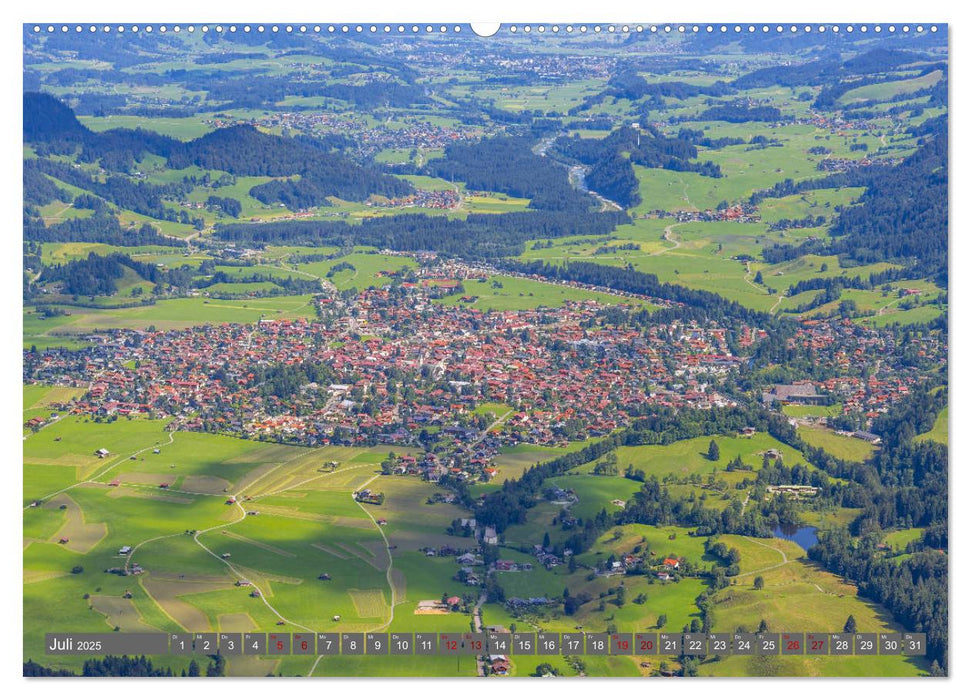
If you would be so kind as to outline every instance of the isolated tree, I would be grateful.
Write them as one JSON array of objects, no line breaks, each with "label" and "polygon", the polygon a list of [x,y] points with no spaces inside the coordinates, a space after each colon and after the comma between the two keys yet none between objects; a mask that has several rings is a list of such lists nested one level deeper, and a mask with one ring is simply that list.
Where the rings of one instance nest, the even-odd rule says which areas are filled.
[{"label": "isolated tree", "polygon": [[711,440],[709,444],[708,449],[707,456],[709,460],[714,461],[718,461],[720,457],[720,451],[718,446],[715,440]]},{"label": "isolated tree", "polygon": [[851,613],[848,617],[844,626],[844,632],[849,633],[857,633],[857,624],[855,618]]},{"label": "isolated tree", "polygon": [[763,617],[760,621],[757,632],[761,633],[769,631],[769,626],[766,620]]},{"label": "isolated tree", "polygon": [[667,614],[662,614],[657,618],[656,627],[659,629],[664,627],[667,623]]},{"label": "isolated tree", "polygon": [[223,657],[217,654],[208,665],[206,671],[206,677],[220,677],[225,675],[225,661]]},{"label": "isolated tree", "polygon": [[761,575],[754,578],[754,586],[755,590],[763,590],[764,586],[764,579]]}]

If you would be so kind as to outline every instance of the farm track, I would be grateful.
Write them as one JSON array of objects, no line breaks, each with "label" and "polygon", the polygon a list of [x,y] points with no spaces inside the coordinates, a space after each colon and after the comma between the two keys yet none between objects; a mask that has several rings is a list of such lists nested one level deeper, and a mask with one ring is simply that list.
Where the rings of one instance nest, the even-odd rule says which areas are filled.
[{"label": "farm track", "polygon": [[[246,511],[237,499],[234,504],[240,511],[241,515],[239,519],[228,524],[220,524],[195,532],[193,539],[195,543],[210,555],[227,566],[228,569],[240,579],[245,578],[238,569],[210,549],[199,540],[199,536],[216,529],[223,529],[242,522],[247,516]],[[99,478],[131,457],[156,447],[152,445],[136,452],[128,457],[121,458],[90,479],[78,483],[44,497],[40,500],[46,500],[58,494],[69,490],[84,483],[98,483],[94,480]],[[251,585],[259,594],[264,604],[278,619],[308,632],[313,632],[310,628],[286,618],[267,601],[266,597],[256,584]],[[124,567],[127,569],[133,556],[138,549],[148,543],[181,535],[183,532],[153,537],[136,544],[126,558]],[[169,435],[169,445],[174,442],[174,430]],[[211,496],[214,494],[197,494]]]},{"label": "farm track", "polygon": [[[323,292],[331,294],[336,294],[338,290],[333,283],[318,275],[290,267],[281,262],[279,265],[269,266],[281,270],[305,276],[317,280],[320,284]],[[355,273],[352,279],[357,277],[357,269]]]},{"label": "farm track", "polygon": [[746,540],[758,545],[772,550],[780,554],[783,560],[780,563],[752,571],[740,573],[737,577],[747,576],[760,573],[782,567],[790,562],[786,553],[782,550],[755,539],[748,536],[741,536]]},{"label": "farm track", "polygon": [[884,315],[889,307],[896,305],[902,300],[898,298],[892,300],[886,304],[877,309],[876,314],[878,316]]},{"label": "farm track", "polygon": [[[395,599],[395,591],[392,573],[393,569],[393,558],[389,540],[375,518],[364,506],[364,505],[355,499],[355,503],[360,507],[372,522],[382,538],[388,558],[388,564],[386,570],[386,579],[389,587],[390,597],[390,610],[389,619],[383,624],[370,631],[378,631],[386,628],[390,626],[394,619]],[[365,487],[381,475],[376,474],[358,487],[357,491]]]},{"label": "farm track", "polygon": [[[393,566],[394,562],[390,543],[381,527],[373,516],[362,503],[354,499],[354,501],[368,517],[381,536],[388,559],[388,564],[386,570],[386,580],[388,584],[390,597],[389,616],[388,620],[381,625],[369,631],[373,632],[382,630],[390,626],[394,619],[394,615],[396,602],[395,597],[395,588],[393,578]],[[323,656],[318,655],[308,673],[308,677],[312,676]],[[357,490],[364,488],[381,475],[376,474],[355,489]]]},{"label": "farm track", "polygon": [[761,293],[767,293],[765,289],[753,282],[750,278],[752,274],[749,260],[745,262],[746,269],[746,273],[743,277],[743,280]]},{"label": "farm track", "polygon": [[[240,500],[240,494],[234,494],[234,505],[240,512],[240,518],[230,523],[222,523],[193,533],[193,540],[201,549],[222,563],[239,579],[247,578],[234,565],[217,554],[199,540],[200,536],[217,529],[224,529],[237,525],[247,518],[247,513]],[[120,457],[91,478],[77,483],[45,496],[39,500],[46,500],[86,483],[104,483],[96,480],[131,458],[156,447],[158,442],[124,457]],[[320,478],[339,473],[369,467],[363,464],[319,475],[275,491],[256,495],[252,499],[275,495],[293,489]],[[258,592],[263,603],[279,620],[311,633],[310,628],[285,617],[271,604],[257,584],[252,583],[251,587]],[[157,536],[144,540],[134,545],[125,560],[125,568],[128,569],[132,558],[138,549],[149,543],[182,535],[185,531]],[[382,629],[390,624],[393,619],[394,607],[394,590],[391,571],[393,566],[389,548],[388,550],[389,564],[386,575],[391,591],[392,606],[389,621],[376,629]],[[192,495],[225,498],[227,495],[187,491],[173,489],[172,492]],[[303,459],[303,454],[279,465],[262,477],[263,478],[298,459]],[[372,516],[364,509],[366,513],[380,533],[387,548],[389,542]],[[168,445],[174,444],[175,431],[170,431]],[[131,487],[148,488],[143,485],[135,484]],[[370,483],[376,476],[365,483]]]},{"label": "farm track", "polygon": [[[226,565],[228,569],[240,579],[246,578],[234,565],[214,552],[199,540],[199,536],[213,530],[222,529],[242,522],[247,516],[246,511],[238,501],[233,504],[240,510],[241,516],[238,520],[228,524],[220,524],[204,530],[197,531],[193,536],[194,542],[211,556]],[[255,583],[251,583],[252,588],[259,594],[261,600],[264,604],[279,620],[309,632],[314,632],[310,628],[284,617],[267,599],[262,590]]]},{"label": "farm track", "polygon": [[499,417],[482,432],[470,445],[473,447],[478,444],[487,436],[489,432],[503,423],[514,411],[510,410],[506,412],[506,413]]},{"label": "farm track", "polygon": [[[36,500],[41,501],[47,500],[61,493],[65,492],[83,484],[92,483],[101,483],[96,480],[126,461],[148,450],[155,448],[159,443],[140,449],[128,456],[120,457],[115,461],[98,473],[88,479],[84,479],[64,488],[46,495]],[[174,441],[174,435],[176,431],[169,431],[169,441],[163,445],[171,445]],[[31,506],[27,505],[22,509],[25,511]]]},{"label": "farm track", "polygon": [[657,256],[674,251],[682,247],[681,241],[673,237],[673,229],[680,224],[672,224],[665,227],[662,237],[665,241],[672,243],[673,247],[654,252],[647,255],[647,257]]},{"label": "farm track", "polygon": [[[205,551],[222,563],[239,578],[245,578],[241,572],[231,563],[214,552],[199,540],[199,536],[214,530],[223,529],[237,525],[246,519],[247,513],[240,500],[240,494],[233,494],[234,505],[241,513],[240,518],[230,523],[220,524],[195,532],[193,536],[194,542]],[[264,604],[279,620],[309,632],[314,631],[307,627],[285,617],[269,602],[261,589],[256,584],[251,583],[252,588],[259,593],[260,598]],[[295,458],[282,463],[262,477],[264,478],[278,469],[287,465],[299,459],[303,459],[303,454]],[[294,487],[293,485],[275,492],[280,493]],[[260,494],[264,496],[273,494]],[[256,498],[261,496],[257,496],[250,499]]]}]

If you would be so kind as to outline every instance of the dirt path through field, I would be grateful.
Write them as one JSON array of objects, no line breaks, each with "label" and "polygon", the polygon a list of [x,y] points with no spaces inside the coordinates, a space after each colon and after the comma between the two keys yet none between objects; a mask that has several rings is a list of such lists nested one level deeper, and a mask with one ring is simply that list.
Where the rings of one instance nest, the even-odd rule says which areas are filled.
[{"label": "dirt path through field", "polygon": [[759,569],[738,574],[738,577],[747,576],[760,573],[778,568],[785,565],[790,561],[784,551],[753,538],[744,535],[743,538],[753,543],[777,552],[781,555],[782,559],[780,563]]}]

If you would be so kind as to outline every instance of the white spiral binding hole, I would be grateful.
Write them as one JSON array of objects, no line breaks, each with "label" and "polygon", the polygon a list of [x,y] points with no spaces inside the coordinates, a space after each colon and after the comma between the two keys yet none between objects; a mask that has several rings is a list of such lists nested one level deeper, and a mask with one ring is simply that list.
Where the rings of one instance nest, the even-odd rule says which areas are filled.
[{"label": "white spiral binding hole", "polygon": [[[798,25],[687,25],[562,25],[512,25],[503,27],[508,34],[550,33],[570,36],[587,34],[618,33],[628,34],[645,32],[670,34],[675,31],[680,34],[717,33],[778,33],[831,33],[835,35],[872,32],[914,36],[938,32],[938,25],[909,24],[895,25]],[[306,34],[310,33],[349,34],[369,33],[374,34],[460,34],[463,30],[462,25],[329,25],[325,28],[320,25],[273,25],[267,26],[233,25],[150,25],[112,26],[52,24],[48,25],[32,25],[33,34],[69,33],[72,29],[76,33],[91,33],[120,34],[131,33],[160,34],[189,32],[244,33],[271,33]],[[496,32],[481,34],[473,27],[472,33],[486,38]]]}]

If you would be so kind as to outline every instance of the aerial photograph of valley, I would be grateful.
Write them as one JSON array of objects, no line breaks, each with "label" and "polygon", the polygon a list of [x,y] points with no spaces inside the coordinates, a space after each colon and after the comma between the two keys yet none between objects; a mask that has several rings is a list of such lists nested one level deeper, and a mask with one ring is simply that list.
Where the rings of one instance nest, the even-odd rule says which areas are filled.
[{"label": "aerial photograph of valley", "polygon": [[23,76],[22,380],[23,676],[543,677],[927,677],[948,675],[948,26],[658,25],[507,25],[485,38],[466,25],[23,25]]}]

